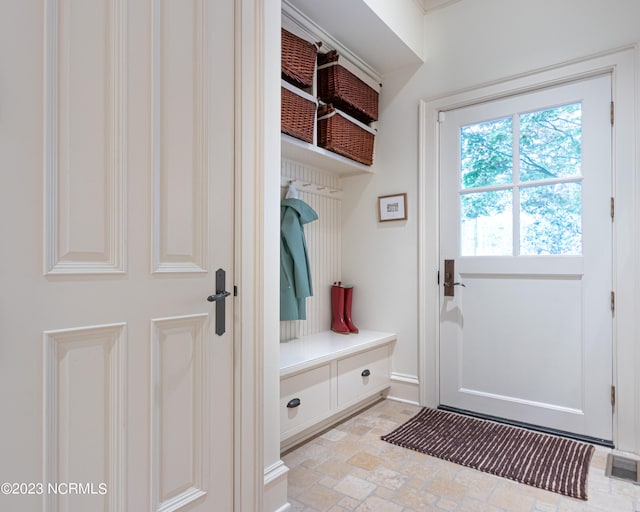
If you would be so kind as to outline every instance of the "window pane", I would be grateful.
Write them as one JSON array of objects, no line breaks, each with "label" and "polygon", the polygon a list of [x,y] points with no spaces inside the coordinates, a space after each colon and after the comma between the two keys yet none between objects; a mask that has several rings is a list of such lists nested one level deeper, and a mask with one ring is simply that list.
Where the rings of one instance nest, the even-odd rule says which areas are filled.
[{"label": "window pane", "polygon": [[461,148],[461,178],[462,188],[474,188],[495,185],[507,184],[512,182],[512,150],[513,146],[512,123],[512,117],[500,119],[462,127],[460,136]]},{"label": "window pane", "polygon": [[522,188],[520,194],[521,209],[520,222],[520,254],[527,255],[582,255],[582,207],[581,184],[577,183],[566,183],[562,184],[534,187]]},{"label": "window pane", "polygon": [[581,175],[581,103],[576,103],[545,110],[520,115],[520,181],[528,181]]},{"label": "window pane", "polygon": [[512,231],[512,190],[507,190],[484,192],[461,195],[461,256],[513,255]]}]

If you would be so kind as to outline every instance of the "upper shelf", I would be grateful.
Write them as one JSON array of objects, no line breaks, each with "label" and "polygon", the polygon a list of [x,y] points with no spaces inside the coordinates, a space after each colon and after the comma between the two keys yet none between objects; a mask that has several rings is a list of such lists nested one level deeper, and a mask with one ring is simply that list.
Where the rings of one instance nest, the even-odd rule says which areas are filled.
[{"label": "upper shelf", "polygon": [[281,134],[282,138],[282,157],[299,162],[302,162],[312,167],[329,171],[345,176],[369,173],[373,172],[370,166],[365,165],[304,141],[297,139],[285,134]]},{"label": "upper shelf", "polygon": [[[349,65],[349,70],[376,90],[383,81],[384,74],[409,65],[418,66],[424,62],[410,46],[375,13],[369,4],[371,0],[288,0],[282,0],[283,27],[309,41],[322,41],[322,51],[337,50],[344,59],[343,65]],[[322,148],[282,134],[282,157],[307,164],[313,167],[343,175],[369,174],[374,172],[375,163],[371,166],[364,165]],[[405,21],[411,12],[403,11]],[[395,12],[402,8],[400,4],[395,4]],[[416,5],[410,0],[406,0],[411,5]],[[404,28],[412,24],[405,22]]]},{"label": "upper shelf", "polygon": [[[323,29],[342,45],[347,48],[365,62],[379,74],[383,76],[392,71],[408,66],[419,66],[425,61],[395,32],[372,9],[365,0],[283,0],[283,8],[292,7]],[[394,7],[395,11],[403,8],[401,3],[397,3]],[[422,18],[418,16],[417,21],[422,29]]]}]

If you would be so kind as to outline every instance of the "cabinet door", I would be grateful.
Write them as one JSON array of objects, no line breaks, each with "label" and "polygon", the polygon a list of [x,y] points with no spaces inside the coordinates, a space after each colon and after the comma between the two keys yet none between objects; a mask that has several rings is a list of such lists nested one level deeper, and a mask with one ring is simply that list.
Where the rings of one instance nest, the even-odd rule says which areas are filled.
[{"label": "cabinet door", "polygon": [[282,440],[327,417],[330,413],[331,406],[330,365],[327,364],[281,380],[280,405],[281,438]]},{"label": "cabinet door", "polygon": [[390,349],[389,345],[358,354],[337,361],[338,401],[338,408],[346,407],[385,389],[390,386]]}]

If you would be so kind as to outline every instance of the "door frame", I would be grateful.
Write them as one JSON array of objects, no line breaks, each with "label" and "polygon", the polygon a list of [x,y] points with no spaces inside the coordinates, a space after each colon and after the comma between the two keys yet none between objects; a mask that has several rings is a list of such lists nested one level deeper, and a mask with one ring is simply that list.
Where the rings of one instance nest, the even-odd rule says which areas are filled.
[{"label": "door frame", "polygon": [[639,91],[636,65],[640,52],[636,45],[623,48],[519,75],[439,97],[422,100],[419,109],[419,163],[418,184],[420,197],[418,206],[419,230],[418,352],[419,358],[420,404],[434,408],[439,405],[439,301],[440,287],[437,283],[440,253],[439,240],[439,174],[440,170],[438,112],[450,110],[581,79],[609,72],[612,76],[612,96],[615,106],[615,122],[613,128],[612,153],[613,192],[616,203],[616,213],[613,228],[613,284],[616,297],[616,310],[613,320],[613,377],[617,398],[613,413],[613,439],[617,448],[640,454],[640,378],[634,371],[640,364],[640,350],[634,346],[640,325],[635,312],[640,304],[640,269],[632,263],[639,261],[640,245],[633,235],[640,229],[640,187],[637,163],[639,106],[635,99]]},{"label": "door frame", "polygon": [[[279,424],[277,413],[279,374],[278,354],[279,334],[279,314],[272,295],[278,289],[279,241],[279,204],[280,120],[280,0],[235,0],[236,17],[235,24],[236,41],[235,56],[235,143],[234,259],[237,294],[235,299],[234,332],[234,512],[261,512],[270,508],[272,491],[265,489],[265,465],[271,466],[273,455],[268,451],[270,446],[279,445]],[[286,501],[286,470],[283,474],[284,490],[283,505]]]}]

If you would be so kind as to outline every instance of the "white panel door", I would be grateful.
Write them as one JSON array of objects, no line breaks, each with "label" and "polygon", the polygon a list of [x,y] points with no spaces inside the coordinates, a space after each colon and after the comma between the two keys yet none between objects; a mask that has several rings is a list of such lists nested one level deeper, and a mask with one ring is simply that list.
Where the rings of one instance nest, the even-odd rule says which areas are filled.
[{"label": "white panel door", "polygon": [[[450,111],[441,116],[440,233],[440,404],[451,407],[609,441],[612,437],[612,410],[610,400],[612,377],[612,316],[611,305],[612,275],[611,162],[610,79],[609,75]],[[445,275],[445,259],[455,260],[453,276]],[[453,296],[445,295],[444,283],[454,281]]]},{"label": "white panel door", "polygon": [[0,8],[2,83],[0,94],[0,213],[2,239],[0,313],[0,394],[2,401],[0,482],[6,482],[0,495],[0,511],[200,511],[233,510],[233,295],[226,300],[226,333],[216,334],[216,307],[206,299],[216,291],[216,269],[226,270],[226,288],[233,292],[234,56],[234,2],[150,0],[47,0],[4,2]]}]

